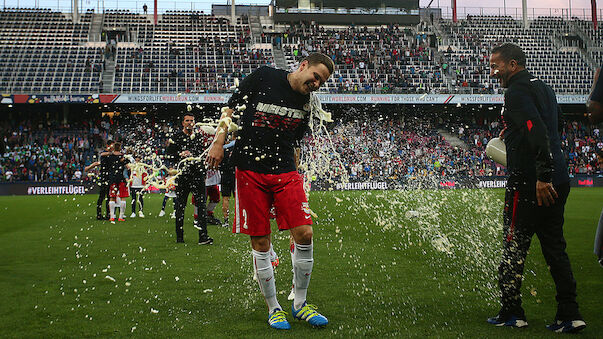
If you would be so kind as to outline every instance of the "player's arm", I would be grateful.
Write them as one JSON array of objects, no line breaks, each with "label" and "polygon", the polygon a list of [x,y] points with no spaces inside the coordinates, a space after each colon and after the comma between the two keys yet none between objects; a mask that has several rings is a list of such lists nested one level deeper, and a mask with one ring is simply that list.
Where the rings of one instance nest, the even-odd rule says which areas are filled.
[{"label": "player's arm", "polygon": [[599,77],[601,68],[599,68],[596,73],[594,78],[593,85],[589,99],[587,104],[587,108],[589,113],[589,119],[591,123],[595,124],[603,122],[603,108],[601,105],[603,102],[603,80]]},{"label": "player's arm", "polygon": [[542,120],[534,102],[528,91],[522,91],[514,90],[505,94],[505,101],[507,108],[507,116],[516,124],[523,127],[528,141],[528,145],[535,155],[535,162],[537,179],[536,188],[536,196],[539,207],[543,204],[547,206],[553,203],[555,198],[557,198],[557,194],[552,185],[553,160],[550,152],[548,135],[546,126]]},{"label": "player's arm", "polygon": [[95,162],[94,162],[84,168],[84,171],[87,172],[96,167],[100,165],[100,163],[101,162],[97,161]]},{"label": "player's arm", "polygon": [[295,161],[296,171],[299,171],[300,157],[301,153],[301,149],[300,147],[296,147],[294,150],[294,155]]},{"label": "player's arm", "polygon": [[261,74],[263,71],[264,67],[260,67],[243,79],[236,90],[228,101],[227,107],[224,108],[217,128],[215,137],[207,156],[206,161],[209,168],[217,169],[224,157],[224,145],[232,117],[235,109],[243,107],[248,103],[259,81],[261,81]]}]

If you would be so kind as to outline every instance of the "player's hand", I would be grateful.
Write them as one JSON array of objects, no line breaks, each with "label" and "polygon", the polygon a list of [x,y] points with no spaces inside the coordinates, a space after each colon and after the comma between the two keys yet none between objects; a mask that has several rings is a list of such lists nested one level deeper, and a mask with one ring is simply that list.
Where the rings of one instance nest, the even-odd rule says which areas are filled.
[{"label": "player's hand", "polygon": [[191,152],[187,150],[181,152],[178,154],[182,157],[189,157],[191,156]]},{"label": "player's hand", "polygon": [[555,199],[558,198],[558,195],[554,188],[552,184],[540,181],[537,181],[536,186],[536,194],[538,206],[542,206],[543,204],[547,207],[555,203]]},{"label": "player's hand", "polygon": [[223,146],[219,145],[219,143],[213,143],[208,153],[208,155],[206,159],[206,165],[207,163],[209,169],[218,169],[219,164],[220,164],[223,159],[224,155],[224,151]]}]

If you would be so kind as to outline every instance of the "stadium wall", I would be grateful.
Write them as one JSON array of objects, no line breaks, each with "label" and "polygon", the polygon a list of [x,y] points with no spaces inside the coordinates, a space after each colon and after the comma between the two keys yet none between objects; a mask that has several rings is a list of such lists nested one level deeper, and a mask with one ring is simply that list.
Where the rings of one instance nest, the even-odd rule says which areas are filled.
[{"label": "stadium wall", "polygon": [[[473,178],[459,178],[440,180],[434,178],[391,180],[357,181],[352,181],[348,183],[337,183],[332,186],[327,183],[312,183],[312,190],[322,191],[335,190],[339,191],[366,190],[381,190],[414,189],[418,188],[425,189],[453,189],[470,188],[474,189],[489,188],[504,188],[506,184],[506,177],[475,177]],[[98,194],[98,186],[90,182],[71,181],[71,182],[56,183],[34,182],[4,183],[0,183],[0,196],[23,195],[67,195]],[[603,175],[593,176],[582,176],[572,177],[570,180],[571,187],[603,187]],[[162,191],[156,190],[152,190],[153,193],[163,193]]]},{"label": "stadium wall", "polygon": [[13,195],[71,195],[92,193],[97,194],[98,192],[98,186],[89,182],[73,181],[68,182],[55,183],[39,182],[30,182],[8,183],[0,183],[0,196]]},{"label": "stadium wall", "polygon": [[420,21],[419,15],[399,15],[379,14],[375,15],[365,14],[346,14],[324,13],[283,13],[275,12],[273,18],[275,23],[299,23],[300,21],[311,22],[315,22],[319,24],[342,25],[350,25],[351,23],[357,25],[386,25],[390,24],[409,25],[417,25]]},{"label": "stadium wall", "polygon": [[[156,94],[84,94],[76,95],[12,94],[2,94],[0,104],[19,104],[23,103],[34,104],[78,103],[99,104],[107,104],[111,103],[120,104],[163,104],[176,103],[223,104],[227,102],[231,95],[230,93],[201,94],[189,94],[160,93]],[[327,104],[503,104],[505,95],[479,94],[317,94],[322,103]],[[566,95],[558,94],[557,101],[561,104],[586,104],[589,95]]]}]

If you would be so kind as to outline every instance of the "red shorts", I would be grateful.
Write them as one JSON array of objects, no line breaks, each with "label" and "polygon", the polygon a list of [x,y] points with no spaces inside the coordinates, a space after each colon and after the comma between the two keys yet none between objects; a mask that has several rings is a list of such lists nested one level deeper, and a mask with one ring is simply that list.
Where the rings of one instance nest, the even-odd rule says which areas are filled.
[{"label": "red shorts", "polygon": [[243,233],[252,236],[263,236],[271,233],[270,222],[270,209],[274,205],[276,212],[276,220],[280,230],[290,229],[299,226],[313,224],[308,203],[304,189],[302,176],[296,171],[280,174],[264,174],[236,169],[235,178],[235,217],[233,229],[233,233]]},{"label": "red shorts", "polygon": [[[218,185],[213,185],[215,186],[207,186],[206,188],[206,192],[210,202],[219,202],[220,200],[220,193]],[[196,206],[195,196],[193,195],[192,194],[191,203]]]},{"label": "red shorts", "polygon": [[206,191],[209,202],[211,202],[215,203],[220,201],[220,191],[218,185],[213,185],[211,186],[206,186]]},{"label": "red shorts", "polygon": [[109,197],[117,197],[124,198],[129,197],[129,191],[127,186],[125,182],[120,182],[119,185],[115,184],[111,184],[109,191]]}]

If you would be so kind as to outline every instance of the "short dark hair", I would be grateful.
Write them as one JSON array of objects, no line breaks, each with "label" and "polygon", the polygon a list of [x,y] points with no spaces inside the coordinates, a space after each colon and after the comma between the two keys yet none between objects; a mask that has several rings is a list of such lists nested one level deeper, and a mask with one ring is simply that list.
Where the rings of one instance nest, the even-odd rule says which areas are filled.
[{"label": "short dark hair", "polygon": [[184,121],[185,116],[192,116],[194,119],[195,115],[191,112],[186,111],[188,112],[183,113],[181,117],[181,120]]},{"label": "short dark hair", "polygon": [[122,146],[120,142],[115,142],[114,145],[114,150],[117,151],[121,151],[121,146]]},{"label": "short dark hair", "polygon": [[308,64],[312,66],[312,65],[321,64],[325,65],[325,66],[332,75],[334,71],[334,63],[332,59],[328,56],[326,54],[320,53],[312,53],[303,59],[302,62],[304,61],[308,61]]},{"label": "short dark hair", "polygon": [[521,47],[515,44],[511,43],[504,43],[501,45],[497,46],[492,49],[491,54],[499,54],[503,60],[507,63],[512,60],[516,60],[517,64],[521,66],[526,66],[526,57],[524,52]]},{"label": "short dark hair", "polygon": [[107,146],[110,146],[116,142],[112,140],[108,140],[106,143]]}]

